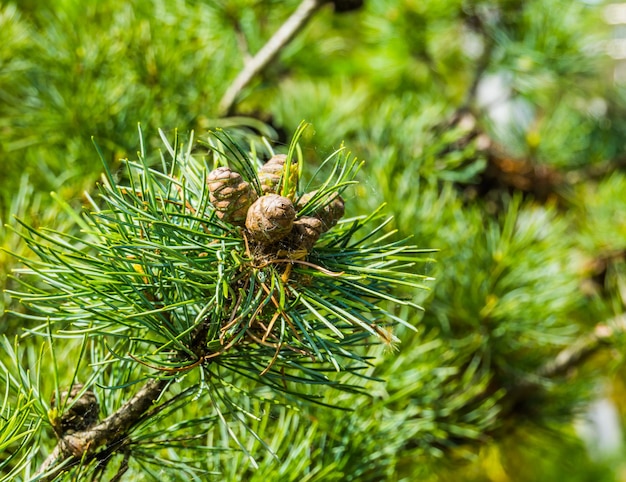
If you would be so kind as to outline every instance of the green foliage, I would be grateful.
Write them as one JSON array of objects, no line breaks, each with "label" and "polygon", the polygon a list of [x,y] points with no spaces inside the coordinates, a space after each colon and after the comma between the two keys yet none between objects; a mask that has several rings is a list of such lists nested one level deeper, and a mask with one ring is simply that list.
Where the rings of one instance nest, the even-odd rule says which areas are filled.
[{"label": "green foliage", "polygon": [[[513,200],[507,208],[505,218],[499,223],[492,221],[480,225],[480,213],[467,210],[465,214],[475,218],[466,224],[474,227],[463,241],[465,249],[457,247],[457,252],[449,253],[455,264],[467,267],[465,272],[447,273],[449,281],[442,281],[431,306],[432,315],[447,333],[457,336],[473,336],[485,351],[485,356],[507,377],[535,371],[551,350],[569,344],[578,330],[573,322],[574,313],[581,306],[577,294],[579,288],[577,275],[582,268],[571,260],[572,241],[566,234],[569,227],[565,222],[556,220],[554,209],[533,207],[521,208],[519,200]],[[541,319],[539,331],[536,319]],[[562,253],[562,258],[557,257],[554,253]]]},{"label": "green foliage", "polygon": [[[116,412],[157,372],[169,385],[157,404],[133,425],[124,438],[59,478],[150,480],[539,480],[618,480],[624,465],[614,458],[591,460],[576,427],[588,404],[605,385],[623,420],[624,338],[619,320],[626,304],[624,250],[624,87],[620,67],[605,54],[607,41],[621,32],[606,25],[603,2],[552,0],[366,0],[364,7],[341,15],[325,4],[240,93],[231,118],[215,119],[220,98],[240,71],[297,7],[299,1],[139,1],[122,6],[108,0],[91,4],[69,0],[49,4],[30,0],[0,4],[0,219],[0,277],[4,287],[0,368],[0,480],[31,480],[57,440],[51,396],[79,382],[94,390],[103,417]],[[227,163],[254,184],[256,167],[275,152],[287,152],[304,168],[299,194],[319,186],[343,196],[349,213],[305,258],[273,258],[265,265],[247,249],[242,231],[215,217],[204,182],[206,171]],[[580,359],[566,357],[576,347],[600,334],[596,347]],[[412,245],[437,248],[436,262]],[[148,135],[139,141],[134,126],[140,121]],[[555,360],[566,360],[563,371],[549,371]],[[320,194],[303,212],[311,213],[324,198]],[[432,275],[431,291],[414,290]],[[369,347],[372,333],[387,343]],[[92,135],[101,147],[100,157],[93,152]],[[225,318],[233,324],[221,332],[219,322]],[[251,332],[250,318],[265,326]],[[314,127],[299,132],[303,118]]]},{"label": "green foliage", "polygon": [[[412,302],[393,295],[394,287],[422,288],[427,277],[413,271],[425,252],[400,240],[392,240],[393,231],[383,231],[390,220],[381,220],[380,209],[367,216],[348,217],[323,235],[306,258],[252,252],[244,230],[219,220],[207,194],[207,163],[192,156],[193,140],[184,145],[177,137],[172,145],[164,138],[161,170],[150,168],[142,137],[137,162],[126,161],[126,183],[120,184],[108,170],[99,189],[100,201],[90,200],[90,209],[75,217],[81,233],[77,235],[22,225],[18,232],[37,258],[20,258],[25,267],[17,272],[18,291],[8,291],[29,311],[12,314],[40,323],[27,331],[49,340],[58,394],[61,381],[56,359],[66,347],[65,339],[81,340],[71,385],[86,375],[77,371],[85,362],[91,367],[86,386],[107,387],[99,392],[108,416],[123,405],[122,389],[146,379],[141,366],[159,370],[168,378],[199,369],[199,375],[188,378],[191,387],[156,408],[152,422],[187,403],[190,396],[207,399],[217,412],[194,420],[194,426],[227,422],[227,417],[242,422],[242,414],[248,413],[237,399],[257,386],[285,393],[290,398],[322,402],[311,387],[323,385],[358,393],[362,388],[327,375],[329,371],[361,372],[367,364],[367,336],[378,336],[391,345],[397,339],[387,330],[399,323],[411,326],[380,304],[420,308]],[[302,215],[317,210],[325,196],[343,192],[351,186],[360,163],[342,148],[327,158],[308,182],[306,188],[318,191],[301,210]],[[154,444],[175,449],[178,445],[178,431],[190,430],[191,422],[186,419],[167,428],[167,438],[141,424],[125,444],[126,457],[141,462]],[[206,140],[214,166],[231,164],[254,178],[258,161],[221,130]],[[87,461],[67,473],[94,477],[101,469]],[[296,153],[298,132],[288,152]],[[234,431],[227,429],[231,436],[245,450]],[[327,170],[328,177],[317,180]]]},{"label": "green foliage", "polygon": [[[118,185],[109,172],[99,191],[104,203],[92,202],[91,210],[80,220],[81,238],[51,230],[37,231],[26,225],[22,237],[40,260],[21,259],[27,267],[16,279],[24,290],[10,293],[31,311],[23,316],[43,323],[31,331],[44,335],[50,330],[63,330],[65,336],[81,336],[86,333],[116,340],[107,348],[124,360],[122,353],[146,364],[174,371],[203,360],[239,372],[263,372],[266,383],[284,384],[286,371],[298,368],[304,378],[290,377],[293,381],[316,383],[325,381],[297,360],[309,355],[317,362],[330,362],[338,371],[343,364],[338,357],[351,357],[349,346],[362,343],[362,332],[375,335],[392,320],[404,321],[376,305],[383,300],[399,306],[411,304],[388,293],[395,284],[418,288],[426,277],[410,271],[423,251],[396,241],[386,241],[392,233],[383,233],[387,220],[375,226],[380,212],[348,219],[320,239],[308,260],[257,258],[238,229],[221,223],[215,216],[206,185],[206,166],[190,156],[192,142],[185,148],[176,144],[164,146],[171,159],[158,171],[149,168],[143,150],[137,162],[127,162],[129,185]],[[328,193],[341,192],[351,184],[357,164],[350,154],[337,151],[324,162],[332,166],[329,177],[318,186],[317,193],[301,211],[304,216]],[[210,143],[215,152],[214,166],[228,162],[229,156],[239,155],[239,164],[248,163],[253,175],[256,163],[227,138],[219,134]],[[206,349],[198,344],[201,331],[207,331]],[[272,334],[272,326],[280,327],[279,334]],[[38,288],[42,282],[50,288]]]},{"label": "green foliage", "polygon": [[[43,4],[21,14],[11,3],[2,7],[1,29],[9,34],[10,43],[3,43],[1,57],[5,64],[0,91],[6,99],[0,108],[2,135],[1,150],[14,159],[22,159],[29,173],[37,172],[36,183],[46,188],[65,184],[65,198],[71,198],[90,185],[102,166],[92,157],[91,137],[95,136],[108,153],[107,160],[114,163],[122,153],[135,148],[136,136],[128,126],[144,120],[149,129],[171,129],[179,125],[193,125],[201,117],[211,116],[211,108],[216,102],[220,83],[233,74],[225,69],[233,52],[229,45],[218,41],[217,32],[206,27],[214,22],[215,13],[203,6],[177,2],[144,3],[136,8],[103,3],[92,5],[69,1],[54,8]],[[15,179],[7,178],[6,182],[15,183]]]},{"label": "green foliage", "polygon": [[622,195],[626,186],[626,177],[621,173],[615,173],[598,184],[589,184],[580,187],[581,191],[579,198],[586,200],[582,208],[589,214],[580,222],[583,233],[582,239],[589,244],[585,247],[590,253],[597,252],[615,252],[624,250],[626,246],[626,227],[622,221],[621,213],[623,213],[625,200]]}]

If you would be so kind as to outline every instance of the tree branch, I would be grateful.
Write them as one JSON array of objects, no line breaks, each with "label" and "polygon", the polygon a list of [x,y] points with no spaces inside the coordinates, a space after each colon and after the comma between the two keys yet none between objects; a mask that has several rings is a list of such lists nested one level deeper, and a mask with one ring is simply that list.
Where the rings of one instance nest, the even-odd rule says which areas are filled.
[{"label": "tree branch", "polygon": [[605,346],[617,334],[626,333],[626,313],[612,319],[605,323],[598,324],[591,333],[580,338],[574,343],[560,352],[555,359],[547,363],[540,369],[538,373],[541,377],[552,378],[564,374],[570,369],[578,365]]},{"label": "tree branch", "polygon": [[606,346],[611,344],[612,338],[619,334],[626,334],[626,314],[622,314],[603,323],[598,324],[592,332],[582,336],[569,346],[565,348],[553,359],[547,362],[536,372],[537,378],[532,380],[528,379],[520,380],[509,392],[509,398],[515,400],[526,398],[536,389],[540,388],[541,384],[538,379],[551,379],[565,374],[570,370],[580,365],[586,360]]},{"label": "tree branch", "polygon": [[220,115],[227,115],[231,113],[237,97],[246,85],[276,57],[282,48],[290,42],[296,34],[307,22],[319,7],[324,4],[328,0],[303,0],[296,10],[274,34],[262,48],[258,51],[256,55],[247,62],[244,67],[227,90],[220,101],[219,108]]},{"label": "tree branch", "polygon": [[59,440],[56,446],[39,469],[39,474],[44,476],[39,480],[48,481],[53,480],[59,473],[80,462],[86,456],[94,455],[98,448],[124,438],[132,427],[140,420],[142,415],[151,408],[154,402],[158,399],[170,381],[165,379],[151,379],[127,402],[115,412],[98,424],[85,430],[64,435]]}]

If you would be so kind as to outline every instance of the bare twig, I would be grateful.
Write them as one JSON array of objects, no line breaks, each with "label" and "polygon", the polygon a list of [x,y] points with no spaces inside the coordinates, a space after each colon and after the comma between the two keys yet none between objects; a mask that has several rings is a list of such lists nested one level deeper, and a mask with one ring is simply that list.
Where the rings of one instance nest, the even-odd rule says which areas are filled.
[{"label": "bare twig", "polygon": [[124,438],[132,427],[139,421],[144,413],[148,411],[163,392],[168,384],[168,380],[160,379],[152,379],[145,384],[133,397],[115,412],[98,424],[85,430],[64,435],[58,442],[56,446],[40,468],[39,473],[44,476],[39,480],[49,481],[53,479],[63,471],[76,464],[88,456],[94,455],[97,449],[101,447]]},{"label": "bare twig", "polygon": [[303,0],[296,10],[274,34],[262,48],[257,53],[254,57],[249,60],[222,97],[219,106],[219,112],[223,115],[228,115],[232,110],[238,95],[253,78],[266,67],[293,38],[296,34],[306,23],[320,6],[327,2],[324,0]]}]

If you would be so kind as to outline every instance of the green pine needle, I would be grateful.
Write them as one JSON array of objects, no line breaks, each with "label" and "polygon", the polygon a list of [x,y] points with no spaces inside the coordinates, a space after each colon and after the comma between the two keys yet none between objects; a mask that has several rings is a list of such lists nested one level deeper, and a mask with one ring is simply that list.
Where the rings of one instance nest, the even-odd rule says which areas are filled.
[{"label": "green pine needle", "polygon": [[[324,234],[305,258],[288,255],[259,259],[249,249],[244,230],[218,219],[209,199],[206,181],[207,165],[226,165],[238,171],[260,191],[256,170],[259,162],[225,131],[217,130],[204,143],[213,159],[206,162],[192,156],[193,135],[186,147],[177,135],[172,145],[161,132],[165,154],[160,171],[150,166],[140,128],[141,146],[138,162],[124,161],[126,169],[119,182],[106,166],[98,197],[80,217],[80,235],[33,228],[21,222],[20,234],[37,256],[35,260],[19,257],[26,267],[14,275],[22,289],[10,293],[29,309],[20,316],[41,322],[30,332],[63,337],[104,337],[112,341],[108,364],[136,362],[171,375],[200,367],[209,372],[216,365],[250,377],[279,391],[291,392],[288,383],[340,385],[324,372],[350,370],[366,366],[368,357],[361,347],[372,335],[388,343],[392,336],[388,329],[398,323],[410,326],[390,310],[400,304],[417,309],[408,290],[423,289],[428,278],[419,271],[427,252],[396,238],[380,208],[369,215],[343,220]],[[342,147],[325,159],[305,189],[318,188],[299,214],[306,215],[322,208],[332,194],[340,194],[356,182],[354,178],[362,164]],[[289,156],[296,156],[298,139],[306,126],[302,124],[289,147]]]}]

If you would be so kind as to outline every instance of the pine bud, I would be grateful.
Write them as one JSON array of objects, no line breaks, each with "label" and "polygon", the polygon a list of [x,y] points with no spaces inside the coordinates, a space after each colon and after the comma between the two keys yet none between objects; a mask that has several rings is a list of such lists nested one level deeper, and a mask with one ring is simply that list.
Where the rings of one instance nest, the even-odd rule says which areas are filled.
[{"label": "pine bud", "polygon": [[76,398],[83,389],[83,384],[73,384],[71,391],[65,390],[60,393],[61,403],[57,403],[55,394],[51,401],[51,406],[54,410],[59,406],[63,406],[67,407],[58,419],[53,421],[58,430],[61,435],[70,434],[79,431],[85,430],[98,423],[99,419],[99,405],[94,392],[90,390],[85,391],[77,400]]},{"label": "pine bud", "polygon": [[285,170],[286,164],[287,156],[283,154],[277,154],[268,160],[259,170],[259,180],[264,194],[274,193],[279,194],[283,185],[287,182],[289,187],[289,191],[287,195],[290,199],[294,198],[296,192],[298,180],[298,167],[295,159],[292,159],[287,177],[280,182]]},{"label": "pine bud", "polygon": [[[312,215],[321,220],[322,224],[322,232],[326,232],[336,225],[339,220],[345,214],[345,206],[343,198],[338,193],[331,193],[326,199],[322,201],[321,205]],[[303,194],[298,201],[297,205],[299,211],[316,195],[317,191],[313,191],[308,193]]]},{"label": "pine bud", "polygon": [[290,199],[276,194],[267,194],[257,199],[250,207],[247,213],[245,225],[252,239],[257,242],[265,244],[270,244],[283,238],[289,234],[292,230],[296,214],[293,204]]},{"label": "pine bud", "polygon": [[256,192],[251,188],[250,184],[242,179],[241,175],[233,171],[227,167],[221,167],[207,174],[207,182],[209,189],[210,200],[216,210],[218,218],[232,224],[243,226],[245,222],[247,212],[249,207],[257,198]]},{"label": "pine bud", "polygon": [[323,231],[322,226],[322,222],[319,218],[311,216],[303,216],[294,222],[293,230],[291,236],[293,239],[293,245],[296,250],[302,249],[309,253],[319,238]]}]

